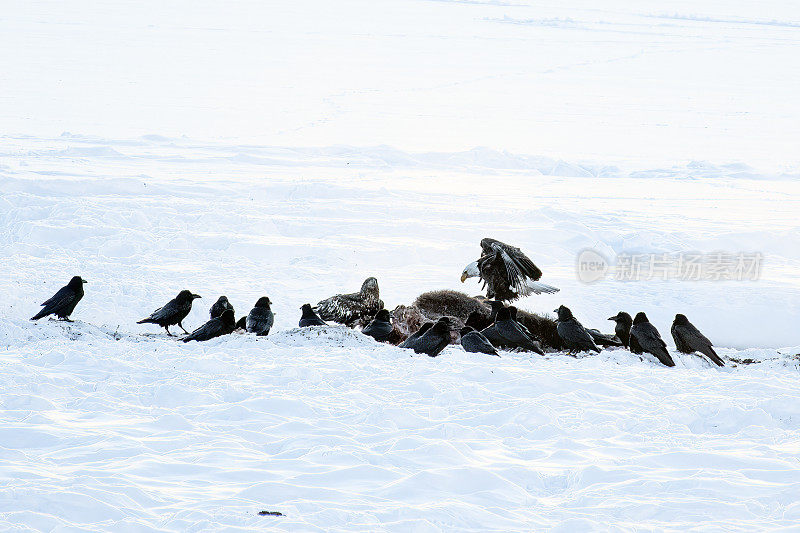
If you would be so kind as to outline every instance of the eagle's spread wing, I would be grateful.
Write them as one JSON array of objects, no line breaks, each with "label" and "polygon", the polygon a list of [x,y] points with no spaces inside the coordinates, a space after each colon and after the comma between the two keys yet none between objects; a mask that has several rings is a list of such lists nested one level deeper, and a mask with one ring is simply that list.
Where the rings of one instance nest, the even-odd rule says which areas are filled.
[{"label": "eagle's spread wing", "polygon": [[536,291],[525,282],[529,280],[536,281],[542,276],[542,271],[518,248],[490,238],[483,238],[481,244],[483,255],[479,261],[480,268],[493,259],[502,261],[508,283],[515,293],[521,296],[526,296]]}]

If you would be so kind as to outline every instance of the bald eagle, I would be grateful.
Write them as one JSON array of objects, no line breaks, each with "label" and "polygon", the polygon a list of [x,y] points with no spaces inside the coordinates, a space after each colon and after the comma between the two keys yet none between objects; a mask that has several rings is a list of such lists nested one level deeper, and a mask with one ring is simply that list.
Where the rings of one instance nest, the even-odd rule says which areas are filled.
[{"label": "bald eagle", "polygon": [[478,277],[487,289],[487,298],[503,301],[512,301],[531,294],[553,293],[558,292],[558,288],[539,282],[542,272],[520,249],[490,238],[483,238],[481,242],[482,254],[480,258],[465,267],[461,277],[462,284],[467,278]]},{"label": "bald eagle", "polygon": [[369,276],[363,283],[359,292],[348,294],[339,294],[321,301],[313,308],[322,320],[341,323],[352,327],[360,322],[368,322],[384,307],[384,303],[379,297],[379,289],[377,279]]}]

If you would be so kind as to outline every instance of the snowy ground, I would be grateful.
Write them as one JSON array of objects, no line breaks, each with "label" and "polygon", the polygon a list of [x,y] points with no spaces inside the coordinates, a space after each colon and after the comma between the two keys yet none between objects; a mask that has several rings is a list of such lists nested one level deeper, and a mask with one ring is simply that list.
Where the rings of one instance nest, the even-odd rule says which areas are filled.
[{"label": "snowy ground", "polygon": [[[388,150],[286,150],[147,139],[124,142],[67,136],[55,139],[5,139],[1,283],[5,297],[0,308],[1,471],[6,480],[0,497],[0,525],[49,530],[58,525],[101,530],[261,528],[265,525],[292,530],[522,530],[558,526],[567,531],[615,526],[681,530],[702,525],[744,530],[793,525],[800,519],[798,421],[797,256],[790,253],[797,238],[792,205],[798,198],[793,181],[731,177],[725,169],[666,169],[636,179],[613,170],[600,180],[552,174],[599,172],[556,162],[534,161],[545,170],[508,168],[515,159],[482,151],[443,157],[415,156]],[[586,324],[611,330],[606,318],[620,309],[646,310],[667,339],[672,314],[684,311],[720,345],[723,356],[764,362],[718,369],[693,356],[681,356],[674,370],[617,350],[582,359],[509,355],[500,359],[469,355],[454,347],[433,360],[374,343],[351,331],[296,332],[300,306],[341,290],[355,290],[366,275],[377,276],[390,309],[431,288],[479,289],[459,282],[460,269],[473,258],[485,233],[529,248],[560,294],[528,298],[522,306],[544,312],[566,302]],[[575,278],[574,255],[585,245],[619,250],[756,246],[770,257],[760,282],[602,282],[586,286]],[[186,323],[199,326],[216,296],[225,293],[242,313],[264,293],[276,303],[276,333],[264,340],[240,335],[187,346],[135,322],[185,287],[203,295]],[[37,305],[76,272],[90,280],[72,325],[27,322]],[[718,208],[686,219],[677,204],[701,205],[722,195]],[[777,304],[785,313],[773,331],[768,308]],[[283,519],[255,515],[261,509],[283,512]],[[740,219],[743,210],[761,214],[758,222]],[[537,192],[518,196],[513,191],[529,187]],[[688,176],[703,171],[708,181]]]},{"label": "snowy ground", "polygon": [[[3,321],[2,472],[7,481],[0,496],[0,528],[22,525],[48,531],[58,526],[92,530],[208,530],[274,527],[288,530],[429,531],[475,530],[520,531],[558,526],[563,531],[616,528],[685,530],[694,526],[744,531],[797,524],[799,517],[797,360],[719,370],[683,356],[673,370],[616,351],[585,359],[512,355],[496,358],[469,355],[450,347],[439,358],[413,357],[398,348],[381,346],[349,330],[307,331],[283,330],[263,340],[241,335],[188,346],[160,337],[142,337],[82,324],[30,326],[22,321]],[[259,510],[280,510],[284,518],[259,517]]]},{"label": "snowy ground", "polygon": [[[555,3],[419,1],[374,3],[192,4],[91,4],[28,2],[0,15],[0,45],[6,52],[0,75],[0,517],[0,530],[206,531],[274,528],[293,531],[737,530],[792,529],[800,520],[800,335],[800,193],[796,125],[799,121],[798,8],[781,2]],[[341,328],[295,331],[300,304],[359,287],[365,276],[376,275],[387,307],[409,303],[423,290],[449,288],[478,293],[476,282],[458,283],[462,267],[476,258],[484,235],[517,244],[530,253],[559,294],[527,298],[520,306],[544,313],[566,303],[584,324],[610,331],[609,315],[644,310],[668,341],[672,316],[682,311],[716,342],[729,365],[721,370],[696,357],[678,355],[674,370],[617,350],[586,358],[505,354],[501,359],[470,355],[452,346],[438,358],[416,357]],[[762,252],[762,279],[748,282],[606,281],[588,285],[576,280],[575,257],[585,247],[613,254],[699,251]],[[217,295],[226,294],[241,315],[263,294],[277,312],[275,332],[265,340],[239,334],[201,344],[176,343],[151,326],[134,324],[185,287],[202,295],[185,325],[198,326]],[[42,301],[77,273],[89,281],[72,325],[28,321]],[[259,510],[281,511],[283,518],[257,516]]]}]

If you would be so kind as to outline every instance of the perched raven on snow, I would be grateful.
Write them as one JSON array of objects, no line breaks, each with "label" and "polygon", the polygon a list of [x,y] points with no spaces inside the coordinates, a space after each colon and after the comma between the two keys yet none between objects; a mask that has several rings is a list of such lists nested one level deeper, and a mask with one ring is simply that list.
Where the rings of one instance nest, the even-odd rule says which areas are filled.
[{"label": "perched raven on snow", "polygon": [[630,347],[631,328],[633,323],[632,317],[627,312],[621,311],[618,314],[612,317],[608,318],[608,320],[612,320],[616,322],[615,329],[616,337],[620,339],[622,345],[626,348]]},{"label": "perched raven on snow", "polygon": [[671,330],[672,335],[678,350],[683,353],[688,353],[699,352],[705,355],[719,366],[724,366],[724,363],[714,350],[711,341],[700,332],[694,325],[690,323],[685,315],[681,314],[676,314]]},{"label": "perched raven on snow", "polygon": [[393,330],[389,310],[383,309],[377,313],[375,317],[361,332],[366,335],[370,336],[379,342],[384,342],[388,341],[390,335]]},{"label": "perched raven on snow", "polygon": [[274,322],[274,314],[271,308],[271,300],[267,297],[260,297],[257,301],[254,307],[249,313],[246,318],[246,330],[251,333],[255,333],[259,336],[264,336],[268,335]]},{"label": "perched raven on snow", "polygon": [[83,284],[88,283],[79,276],[74,276],[67,285],[63,287],[58,291],[49,299],[40,305],[44,307],[30,320],[38,320],[49,315],[55,315],[60,319],[71,322],[69,318],[77,305],[84,295]]},{"label": "perched raven on snow", "polygon": [[644,312],[638,312],[634,319],[631,331],[631,350],[637,353],[647,352],[655,356],[663,365],[674,368],[675,364],[667,350],[666,345],[656,328],[649,321]]},{"label": "perched raven on snow", "polygon": [[554,311],[558,314],[557,329],[558,333],[564,344],[568,348],[570,352],[589,351],[594,351],[598,353],[601,351],[594,341],[592,336],[574,316],[569,308],[562,305]]},{"label": "perched raven on snow", "polygon": [[466,352],[477,353],[482,353],[494,355],[498,355],[497,351],[491,343],[483,334],[469,326],[465,326],[460,330],[461,340],[461,344]]},{"label": "perched raven on snow", "polygon": [[309,304],[305,304],[301,307],[302,315],[299,321],[299,327],[318,326],[323,326],[327,325],[323,320],[322,321],[313,310]]},{"label": "perched raven on snow", "polygon": [[162,307],[154,311],[149,317],[137,322],[138,324],[149,323],[155,324],[165,328],[168,335],[172,336],[168,328],[177,324],[185,333],[189,333],[182,325],[182,321],[190,312],[194,299],[202,297],[187,290],[182,290],[177,296]]},{"label": "perched raven on snow", "polygon": [[229,302],[227,297],[223,295],[219,297],[217,301],[211,306],[210,311],[210,318],[216,318],[220,317],[225,310],[229,309],[234,312],[233,306]]},{"label": "perched raven on snow", "polygon": [[183,342],[188,342],[193,340],[198,341],[205,341],[213,338],[232,333],[234,331],[236,323],[233,310],[227,309],[217,318],[213,318],[187,336],[183,338]]}]

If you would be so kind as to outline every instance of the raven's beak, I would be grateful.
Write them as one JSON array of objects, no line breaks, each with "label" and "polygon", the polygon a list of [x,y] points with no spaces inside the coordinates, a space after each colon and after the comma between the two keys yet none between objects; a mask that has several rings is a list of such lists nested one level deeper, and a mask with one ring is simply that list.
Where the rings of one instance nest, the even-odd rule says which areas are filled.
[{"label": "raven's beak", "polygon": [[553,312],[558,313],[558,309],[554,309]]},{"label": "raven's beak", "polygon": [[608,320],[615,320],[619,317],[618,316],[614,316],[607,319]]},{"label": "raven's beak", "polygon": [[203,298],[200,295],[194,294],[193,293],[192,298],[194,299]]},{"label": "raven's beak", "polygon": [[83,285],[84,284],[89,283],[85,280],[82,280]]},{"label": "raven's beak", "polygon": [[461,281],[463,284],[468,277],[468,275],[466,271],[464,271],[461,276]]}]

